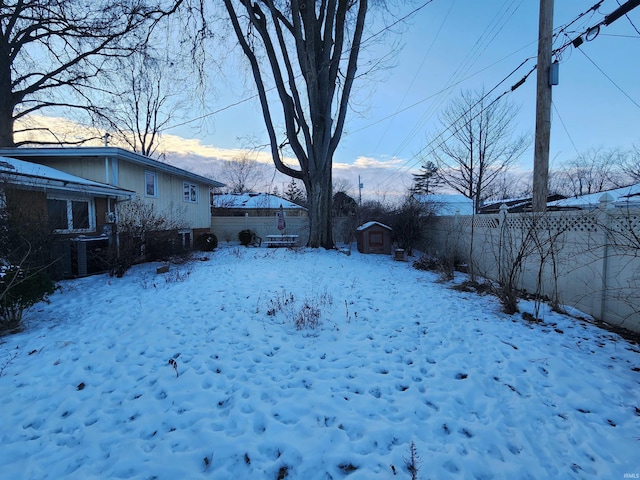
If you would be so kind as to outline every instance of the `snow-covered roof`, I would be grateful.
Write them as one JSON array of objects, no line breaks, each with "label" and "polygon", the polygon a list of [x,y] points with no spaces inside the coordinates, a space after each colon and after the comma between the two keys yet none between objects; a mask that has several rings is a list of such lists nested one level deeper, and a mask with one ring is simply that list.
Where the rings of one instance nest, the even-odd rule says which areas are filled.
[{"label": "snow-covered roof", "polygon": [[53,190],[89,193],[87,194],[123,197],[132,197],[135,192],[82,178],[50,167],[7,157],[0,156],[0,177],[1,181],[28,188],[45,188]]},{"label": "snow-covered roof", "polygon": [[370,221],[358,227],[357,228],[358,231],[365,230],[375,225],[376,225],[380,226],[389,230],[392,230],[392,228],[386,225],[376,221]]},{"label": "snow-covered roof", "polygon": [[429,203],[435,206],[435,213],[439,215],[453,215],[457,214],[464,215],[473,215],[473,200],[470,199],[460,194],[430,194],[426,195],[422,194],[418,194],[413,197],[423,203]]},{"label": "snow-covered roof", "polygon": [[155,169],[159,171],[178,176],[187,178],[212,187],[222,187],[224,184],[211,179],[145,156],[140,154],[116,147],[63,147],[31,148],[21,147],[19,148],[0,148],[0,155],[8,156],[13,158],[26,159],[34,159],[41,158],[52,159],[106,157],[121,159],[136,164]]},{"label": "snow-covered roof", "polygon": [[281,206],[286,210],[308,210],[301,206],[280,197],[271,194],[259,193],[248,193],[246,194],[222,194],[213,196],[213,207],[218,208],[243,209],[277,209]]},{"label": "snow-covered roof", "polygon": [[640,183],[632,185],[602,192],[563,199],[547,203],[548,207],[563,208],[583,208],[590,209],[598,207],[601,203],[601,199],[608,194],[608,200],[613,205],[619,207],[624,207],[632,205],[636,206],[640,204]]}]

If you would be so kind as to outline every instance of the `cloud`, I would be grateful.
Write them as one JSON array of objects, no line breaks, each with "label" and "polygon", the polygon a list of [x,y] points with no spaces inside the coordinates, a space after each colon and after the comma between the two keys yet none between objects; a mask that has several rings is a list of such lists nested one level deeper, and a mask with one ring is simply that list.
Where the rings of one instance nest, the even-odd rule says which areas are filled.
[{"label": "cloud", "polygon": [[[225,163],[245,156],[264,164],[269,178],[265,179],[264,189],[270,189],[275,185],[283,189],[290,179],[275,171],[270,150],[255,150],[239,148],[225,148],[204,144],[198,138],[186,138],[169,134],[161,134],[158,151],[162,153],[161,161],[206,176],[215,178],[220,176]],[[377,158],[360,156],[352,163],[334,161],[333,168],[334,178],[344,178],[356,186],[360,180],[364,185],[362,192],[364,198],[371,198],[380,196],[399,197],[403,196],[412,181],[411,173],[415,173],[417,169],[407,169],[406,159],[398,158]],[[83,125],[64,118],[32,115],[25,121],[21,122],[20,128],[35,127],[45,128],[56,135],[39,132],[30,134],[32,139],[43,138],[53,141],[75,141],[90,139],[85,145],[90,146],[102,146],[104,142],[103,138],[105,131]],[[287,157],[283,160],[294,168],[299,168],[296,158]],[[110,138],[110,146],[128,147],[117,144],[115,138]]]},{"label": "cloud", "polygon": [[167,154],[188,155],[197,155],[201,157],[205,157],[214,158],[220,160],[232,161],[244,157],[248,157],[261,163],[272,163],[271,153],[268,151],[255,150],[238,148],[222,148],[211,145],[205,145],[198,139],[186,138],[174,135],[166,134],[162,134],[160,141],[160,149]]}]

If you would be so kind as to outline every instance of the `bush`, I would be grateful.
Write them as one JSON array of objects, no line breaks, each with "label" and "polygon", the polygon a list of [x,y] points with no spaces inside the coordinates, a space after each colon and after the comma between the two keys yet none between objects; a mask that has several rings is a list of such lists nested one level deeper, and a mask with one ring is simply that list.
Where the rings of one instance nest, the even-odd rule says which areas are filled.
[{"label": "bush", "polygon": [[211,233],[202,233],[196,240],[196,248],[201,251],[210,252],[216,249],[218,245],[218,240],[215,234]]},{"label": "bush", "polygon": [[43,299],[54,291],[55,285],[45,268],[31,269],[14,266],[0,267],[0,330],[12,330],[19,327],[23,314],[27,309]]},{"label": "bush", "polygon": [[253,234],[251,230],[246,229],[239,232],[238,237],[239,240],[242,245],[246,246],[250,244],[253,236]]},{"label": "bush", "polygon": [[439,273],[444,280],[453,280],[454,276],[454,271],[461,268],[462,264],[457,258],[449,255],[441,255],[437,256],[429,255],[423,255],[413,263],[413,267],[419,270],[433,271]]},{"label": "bush", "polygon": [[111,273],[120,278],[133,264],[143,261],[150,261],[163,260],[172,256],[184,253],[177,231],[184,227],[183,220],[184,210],[176,210],[172,204],[164,212],[158,212],[154,204],[148,204],[140,199],[123,203],[119,208],[119,217],[117,227],[117,233],[119,241],[119,249]]}]

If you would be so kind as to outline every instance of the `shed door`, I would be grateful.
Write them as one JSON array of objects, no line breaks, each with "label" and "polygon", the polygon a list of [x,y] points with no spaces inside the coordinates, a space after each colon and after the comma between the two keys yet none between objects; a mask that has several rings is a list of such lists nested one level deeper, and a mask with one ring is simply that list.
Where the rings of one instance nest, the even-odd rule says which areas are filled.
[{"label": "shed door", "polygon": [[369,234],[369,251],[375,253],[384,253],[384,232],[380,231],[370,231]]}]

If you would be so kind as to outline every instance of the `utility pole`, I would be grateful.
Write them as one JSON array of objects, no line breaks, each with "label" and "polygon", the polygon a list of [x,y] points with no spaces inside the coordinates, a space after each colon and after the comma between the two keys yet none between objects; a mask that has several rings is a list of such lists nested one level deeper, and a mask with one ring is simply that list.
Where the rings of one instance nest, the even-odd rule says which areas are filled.
[{"label": "utility pole", "polygon": [[[552,92],[552,85],[557,84],[557,63],[551,64],[553,29],[553,0],[540,0],[539,34],[538,43],[537,74],[536,122],[534,156],[533,191],[532,211],[537,212],[545,212],[548,193],[548,173],[550,134],[550,127]],[[573,47],[578,48],[586,40],[591,41],[597,36],[602,25],[608,26],[640,5],[640,0],[628,0],[600,22],[587,30],[572,41]],[[590,10],[596,10],[602,2],[600,2]]]},{"label": "utility pole", "polygon": [[361,181],[360,174],[358,178],[359,197],[359,206],[362,206],[362,194],[363,184]]},{"label": "utility pole", "polygon": [[537,212],[545,212],[546,208],[548,192],[548,174],[550,139],[552,88],[550,78],[553,30],[553,0],[540,0],[539,29],[537,67],[536,125],[535,132],[533,187],[533,196],[532,211]]}]

